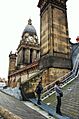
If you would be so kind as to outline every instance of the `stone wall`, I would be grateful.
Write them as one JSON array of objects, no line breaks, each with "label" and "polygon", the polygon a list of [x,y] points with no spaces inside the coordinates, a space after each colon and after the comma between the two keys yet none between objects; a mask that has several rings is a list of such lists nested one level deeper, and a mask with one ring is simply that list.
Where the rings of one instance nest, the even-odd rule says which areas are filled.
[{"label": "stone wall", "polygon": [[55,8],[53,8],[53,17],[54,15],[53,19],[52,23],[53,21],[53,27],[54,41],[54,51],[60,53],[65,53],[65,58],[67,53],[68,58],[67,56],[68,59],[69,55],[68,55],[70,51],[69,46],[68,40],[66,39],[68,36],[67,30],[67,26],[66,21],[67,23],[66,18],[66,13],[59,9]]},{"label": "stone wall", "polygon": [[46,70],[45,70],[42,75],[42,82],[44,87],[54,82],[59,78],[63,76],[69,72],[71,70],[66,69],[54,68],[50,68]]},{"label": "stone wall", "polygon": [[6,119],[22,119],[22,118],[14,114],[8,110],[1,106],[0,107],[0,115]]},{"label": "stone wall", "polygon": [[40,32],[41,42],[40,40],[41,44],[40,42],[41,46],[41,55],[43,55],[47,53],[48,51],[48,11],[47,9],[41,17],[41,34]]},{"label": "stone wall", "polygon": [[[47,87],[52,84],[56,82],[55,81],[59,78],[60,78],[66,74],[71,70],[65,69],[60,68],[62,69],[59,68],[49,68],[45,70],[40,74],[35,76],[37,77],[35,77],[30,80],[29,79],[25,85],[25,88],[24,89],[26,93],[33,92],[35,92],[35,89],[37,85],[40,80],[40,77],[42,77],[42,81],[43,89],[46,90],[47,90],[46,86]],[[62,79],[60,79],[60,80],[61,80]]]},{"label": "stone wall", "polygon": [[12,51],[9,56],[9,74],[15,71],[16,67],[16,54],[12,54]]}]

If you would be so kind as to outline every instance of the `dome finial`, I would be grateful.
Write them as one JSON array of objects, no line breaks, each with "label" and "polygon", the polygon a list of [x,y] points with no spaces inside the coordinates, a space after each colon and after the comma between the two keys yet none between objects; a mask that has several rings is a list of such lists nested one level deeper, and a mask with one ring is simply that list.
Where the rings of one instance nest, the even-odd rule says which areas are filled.
[{"label": "dome finial", "polygon": [[29,17],[28,24],[28,25],[32,25],[32,21]]}]

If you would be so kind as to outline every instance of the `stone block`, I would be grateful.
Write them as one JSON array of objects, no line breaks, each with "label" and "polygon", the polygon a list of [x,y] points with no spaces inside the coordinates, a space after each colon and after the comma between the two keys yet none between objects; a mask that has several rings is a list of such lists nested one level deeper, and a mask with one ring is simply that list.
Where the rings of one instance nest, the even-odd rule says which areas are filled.
[{"label": "stone block", "polygon": [[14,114],[8,110],[1,106],[0,107],[0,115],[4,117],[6,119],[22,119],[22,118]]}]

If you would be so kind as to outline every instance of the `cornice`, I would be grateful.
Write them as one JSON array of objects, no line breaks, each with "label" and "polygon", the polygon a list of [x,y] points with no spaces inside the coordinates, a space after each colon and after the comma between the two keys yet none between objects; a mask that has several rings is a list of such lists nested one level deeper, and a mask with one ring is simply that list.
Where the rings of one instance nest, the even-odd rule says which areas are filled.
[{"label": "cornice", "polygon": [[8,75],[8,77],[15,75],[28,70],[34,68],[32,67],[37,67],[38,65],[38,61],[36,61],[31,64],[27,65],[24,67],[14,71],[14,72]]}]

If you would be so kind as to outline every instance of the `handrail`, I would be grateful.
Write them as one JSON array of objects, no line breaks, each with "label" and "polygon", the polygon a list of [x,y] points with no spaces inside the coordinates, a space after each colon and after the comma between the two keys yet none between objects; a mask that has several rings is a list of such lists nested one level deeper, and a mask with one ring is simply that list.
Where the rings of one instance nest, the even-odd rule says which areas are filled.
[{"label": "handrail", "polygon": [[[71,80],[77,78],[79,74],[79,70],[78,73],[75,75],[71,75],[71,77],[66,78],[68,79],[63,80],[62,85],[62,86]],[[54,86],[42,94],[42,98],[46,96],[51,94],[54,90]]]},{"label": "handrail", "polygon": [[[72,70],[64,75],[64,76],[58,78],[57,80],[63,80],[65,77],[65,79],[70,76],[71,76],[71,74],[75,71],[76,72],[78,66],[79,54],[78,54],[76,58],[74,66]],[[54,82],[52,82],[52,83],[46,86],[45,89],[48,87],[49,87],[53,86]]]},{"label": "handrail", "polygon": [[[64,80],[62,80],[62,85],[63,85],[74,78],[79,75],[78,67],[79,65],[79,53],[76,58],[74,66],[72,70],[73,71],[71,71],[64,76],[63,77]],[[54,86],[55,82],[51,83],[53,84],[50,84],[44,88],[50,87],[50,89],[46,89],[48,90],[44,92],[43,95],[49,95],[52,90],[54,90]],[[58,80],[62,78],[61,76],[59,79],[58,77]],[[65,76],[65,80],[64,78]]]},{"label": "handrail", "polygon": [[[41,99],[44,100],[45,99],[50,95],[54,94],[55,92],[54,88],[53,86],[51,90],[50,88],[50,91],[46,93],[46,92],[42,94],[42,95]],[[79,70],[77,74],[74,78],[73,78],[67,82],[62,85],[61,88],[62,88],[75,79],[79,76]]]}]

